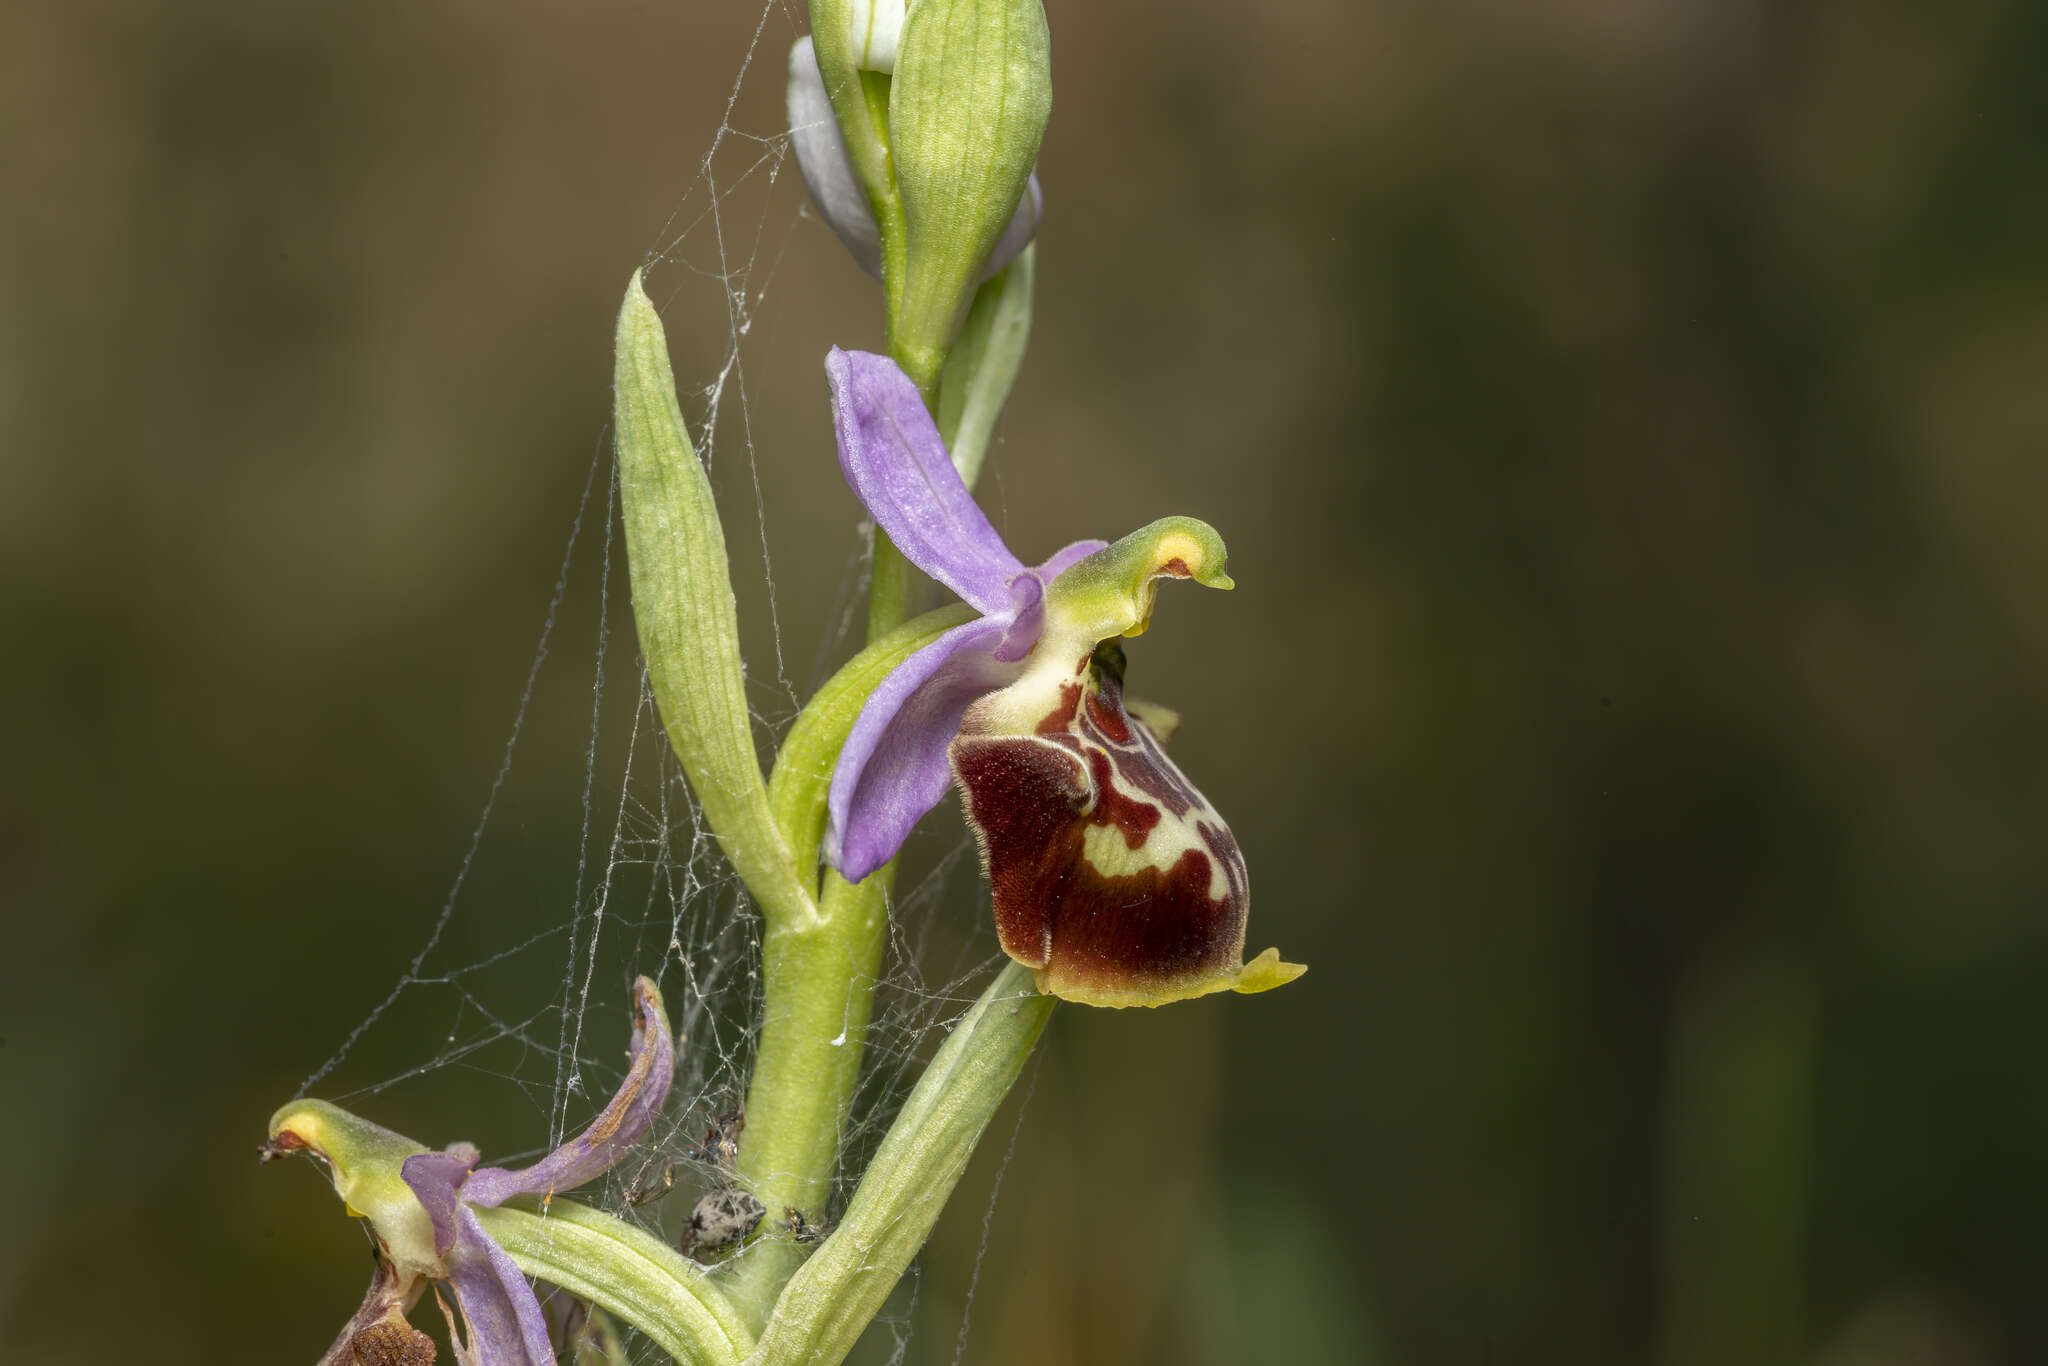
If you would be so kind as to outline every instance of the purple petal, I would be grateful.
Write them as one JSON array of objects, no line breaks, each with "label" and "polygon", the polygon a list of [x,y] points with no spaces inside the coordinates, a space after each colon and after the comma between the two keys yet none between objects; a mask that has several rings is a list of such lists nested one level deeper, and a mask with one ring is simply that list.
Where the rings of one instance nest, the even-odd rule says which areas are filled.
[{"label": "purple petal", "polygon": [[1036,644],[1043,630],[1046,586],[1067,568],[1108,544],[1099,540],[1082,540],[1063,548],[1038,567],[1012,581],[1011,623],[992,655],[999,661],[1012,662],[1024,659]]},{"label": "purple petal", "polygon": [[1018,670],[994,661],[993,652],[1009,625],[1001,616],[963,623],[913,654],[886,677],[867,700],[842,749],[828,795],[827,858],[851,881],[861,881],[892,858],[916,822],[943,798],[951,780],[946,751],[969,704],[1013,680]]},{"label": "purple petal", "polygon": [[635,981],[636,1019],[633,1062],[619,1092],[586,1131],[532,1167],[517,1171],[486,1167],[471,1174],[460,1195],[465,1203],[491,1208],[517,1195],[547,1196],[582,1185],[604,1172],[647,1133],[665,1102],[674,1075],[674,1042],[663,1011],[660,993],[649,978],[642,976]]},{"label": "purple petal", "polygon": [[467,1344],[456,1344],[456,1357],[465,1366],[556,1366],[547,1326],[535,1291],[509,1255],[488,1236],[472,1211],[464,1208],[457,1211],[458,1235],[449,1260],[449,1278],[465,1322]]},{"label": "purple petal", "polygon": [[455,1216],[465,1183],[476,1160],[473,1149],[459,1152],[426,1152],[407,1157],[401,1167],[401,1175],[434,1223],[436,1253],[445,1258],[456,1238]]},{"label": "purple petal", "polygon": [[1009,606],[1009,582],[1025,567],[1006,547],[964,485],[915,386],[894,361],[880,355],[832,349],[825,364],[832,393],[841,466],[856,496],[908,559],[985,614],[996,614]]},{"label": "purple petal", "polygon": [[1037,574],[1048,584],[1066,570],[1095,552],[1107,548],[1109,543],[1099,539],[1084,539],[1072,543],[1058,551],[1036,568]]},{"label": "purple petal", "polygon": [[998,273],[1014,259],[1032,239],[1043,216],[1043,194],[1035,171],[1030,177],[1011,221],[992,253],[981,277],[984,281]]},{"label": "purple petal", "polygon": [[1031,650],[1042,632],[1044,619],[1045,581],[1035,572],[1027,572],[1017,576],[1011,583],[1012,602],[1008,623],[1000,640],[992,652],[993,658],[1002,662],[1011,663],[1022,660]]}]

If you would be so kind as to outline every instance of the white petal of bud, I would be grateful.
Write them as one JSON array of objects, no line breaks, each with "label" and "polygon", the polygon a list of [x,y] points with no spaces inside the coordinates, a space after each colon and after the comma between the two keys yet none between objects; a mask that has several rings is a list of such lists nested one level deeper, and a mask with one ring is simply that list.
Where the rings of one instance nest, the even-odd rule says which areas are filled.
[{"label": "white petal of bud", "polygon": [[906,9],[905,0],[853,0],[849,7],[851,23],[851,48],[855,64],[859,69],[883,73],[893,73]]},{"label": "white petal of bud", "polygon": [[790,53],[787,92],[788,118],[800,172],[818,212],[848,248],[862,268],[878,279],[881,274],[879,230],[865,191],[858,178],[828,96],[815,55],[812,38],[807,35],[796,42]]}]

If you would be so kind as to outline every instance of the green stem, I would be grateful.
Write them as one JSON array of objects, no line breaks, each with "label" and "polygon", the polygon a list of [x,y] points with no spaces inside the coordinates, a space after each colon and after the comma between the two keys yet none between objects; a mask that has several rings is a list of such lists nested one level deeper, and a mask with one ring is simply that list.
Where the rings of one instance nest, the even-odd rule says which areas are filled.
[{"label": "green stem", "polygon": [[749,1355],[754,1335],[724,1296],[712,1286],[694,1262],[655,1237],[615,1217],[568,1200],[555,1199],[543,1213],[508,1206],[474,1211],[489,1236],[508,1252],[524,1274],[560,1286],[632,1324],[680,1363],[727,1366]]},{"label": "green stem", "polygon": [[837,1227],[787,1283],[748,1366],[830,1366],[845,1357],[922,1247],[986,1127],[1016,1079],[1049,1018],[1055,999],[1035,993],[1031,970],[1012,962],[1000,973],[947,1038],[897,1116]]},{"label": "green stem", "polygon": [[[769,926],[763,949],[764,1001],[761,1042],[747,1099],[747,1138],[742,1142],[736,1174],[768,1208],[768,1235],[759,1239],[732,1281],[733,1298],[752,1324],[762,1325],[805,1250],[786,1230],[788,1209],[814,1222],[823,1218],[854,1090],[858,1082],[887,929],[887,908],[894,877],[893,861],[855,886],[828,870],[816,922]],[[804,851],[814,849],[828,777],[861,702],[909,651],[964,618],[957,611],[928,614],[906,627],[909,566],[880,528],[876,529],[868,622],[869,646],[822,691],[805,714],[820,718],[808,731],[801,717],[790,738],[798,743],[775,764],[782,799],[770,798],[784,842],[793,843],[803,877],[809,877]],[[898,357],[928,405],[935,410],[943,355],[915,368]]]},{"label": "green stem", "polygon": [[867,636],[870,642],[877,642],[896,629],[907,616],[911,580],[908,562],[881,528],[877,525],[873,531]]},{"label": "green stem", "polygon": [[[767,1234],[738,1266],[731,1290],[750,1320],[758,1325],[802,1257],[803,1248],[785,1233],[787,1209],[797,1209],[810,1222],[822,1222],[853,1091],[857,1086],[885,934],[889,869],[856,886],[828,871],[817,924],[788,932],[771,928],[764,945],[765,1010],[761,1043],[747,1102],[748,1125],[739,1160],[739,1176],[768,1209]],[[876,640],[839,670],[813,697],[783,740],[769,784],[769,802],[779,829],[808,883],[818,865],[831,774],[849,731],[873,688],[909,655],[972,614],[958,605],[921,616]]]},{"label": "green stem", "polygon": [[740,1312],[758,1329],[806,1251],[789,1230],[788,1210],[796,1210],[811,1224],[823,1223],[841,1142],[864,1057],[866,1037],[886,936],[889,868],[856,885],[827,872],[819,927],[769,933],[763,945],[764,1007],[761,1041],[748,1096],[746,1138],[739,1153],[737,1176],[767,1208],[763,1233],[737,1267],[728,1289]]}]

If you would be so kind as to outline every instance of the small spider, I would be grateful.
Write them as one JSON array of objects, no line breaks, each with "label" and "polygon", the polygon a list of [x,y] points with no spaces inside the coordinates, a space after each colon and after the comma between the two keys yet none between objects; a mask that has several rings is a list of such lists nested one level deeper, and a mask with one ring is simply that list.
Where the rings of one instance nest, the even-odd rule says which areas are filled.
[{"label": "small spider", "polygon": [[739,1187],[722,1187],[708,1192],[699,1199],[693,1208],[683,1238],[682,1250],[686,1256],[694,1256],[699,1250],[717,1250],[738,1242],[750,1235],[761,1222],[766,1212],[763,1202]]},{"label": "small spider", "polygon": [[[706,1130],[701,1144],[685,1149],[680,1160],[707,1167],[716,1173],[731,1174],[737,1155],[738,1137],[746,1125],[743,1108],[735,1108],[715,1120]],[[625,1194],[627,1204],[635,1207],[662,1199],[674,1189],[677,1163],[672,1160],[650,1179],[636,1185]]]},{"label": "small spider", "polygon": [[700,1162],[722,1171],[731,1171],[737,1156],[738,1140],[746,1124],[744,1108],[736,1107],[715,1120],[707,1129],[702,1143],[685,1154],[690,1160]]},{"label": "small spider", "polygon": [[822,1241],[825,1235],[825,1230],[808,1222],[800,1210],[790,1205],[784,1210],[786,1224],[793,1240],[801,1245],[813,1245]]}]

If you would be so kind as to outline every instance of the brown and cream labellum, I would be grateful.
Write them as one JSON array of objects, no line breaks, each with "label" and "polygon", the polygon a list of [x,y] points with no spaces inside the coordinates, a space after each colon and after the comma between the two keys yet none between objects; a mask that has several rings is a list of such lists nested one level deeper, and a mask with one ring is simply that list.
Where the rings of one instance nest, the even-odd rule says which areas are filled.
[{"label": "brown and cream labellum", "polygon": [[1123,653],[1112,639],[1076,663],[1042,716],[1022,735],[1002,724],[1011,708],[992,697],[969,712],[950,752],[970,820],[980,836],[1001,944],[1008,955],[1038,970],[1040,989],[1068,999],[1108,1006],[1152,1005],[1237,987],[1249,899],[1244,858],[1223,819],[1166,755],[1153,730],[1128,712],[1122,699]]}]

